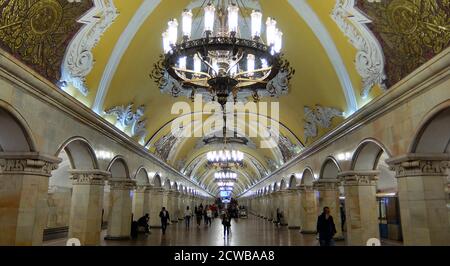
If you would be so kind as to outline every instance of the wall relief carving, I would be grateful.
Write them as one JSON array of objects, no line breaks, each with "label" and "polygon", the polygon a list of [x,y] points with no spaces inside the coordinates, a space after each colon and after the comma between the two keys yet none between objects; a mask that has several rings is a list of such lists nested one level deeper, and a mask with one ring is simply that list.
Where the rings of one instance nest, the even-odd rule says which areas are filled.
[{"label": "wall relief carving", "polygon": [[343,117],[343,112],[335,108],[329,107],[323,107],[319,105],[315,105],[317,107],[313,108],[306,106],[304,107],[305,119],[304,133],[306,141],[310,139],[318,136],[318,128],[323,128],[327,129],[331,128],[332,124],[332,119],[336,117]]},{"label": "wall relief carving", "polygon": [[128,133],[128,130],[130,136],[138,140],[142,145],[144,142],[144,140],[147,134],[146,125],[146,120],[142,120],[145,112],[145,106],[139,106],[134,113],[133,111],[133,104],[131,103],[127,105],[117,106],[109,109],[104,112],[105,115],[115,116],[116,120],[116,126],[123,131]]}]

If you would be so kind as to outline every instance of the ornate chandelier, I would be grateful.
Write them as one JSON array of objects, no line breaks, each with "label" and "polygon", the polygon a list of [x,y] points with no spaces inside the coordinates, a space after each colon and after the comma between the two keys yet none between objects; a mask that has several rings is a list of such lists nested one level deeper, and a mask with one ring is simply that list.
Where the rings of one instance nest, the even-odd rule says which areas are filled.
[{"label": "ornate chandelier", "polygon": [[237,178],[237,173],[234,172],[229,170],[222,170],[220,171],[215,173],[214,176],[216,182],[236,182]]},{"label": "ornate chandelier", "polygon": [[154,68],[151,75],[162,91],[167,92],[176,97],[183,95],[193,98],[198,92],[213,101],[218,101],[223,107],[231,98],[235,101],[252,97],[254,101],[259,101],[262,96],[278,96],[287,92],[289,81],[295,72],[283,58],[281,53],[283,38],[283,33],[278,29],[276,20],[272,18],[267,18],[265,31],[266,35],[265,42],[262,37],[262,22],[263,16],[260,11],[253,10],[250,16],[251,26],[250,32],[243,32],[239,25],[247,22],[247,18],[240,18],[239,13],[244,14],[242,5],[219,3],[215,5],[210,2],[207,6],[203,6],[204,16],[203,34],[200,38],[192,39],[193,13],[189,10],[185,10],[182,14],[181,34],[179,34],[179,25],[177,20],[173,19],[168,22],[168,30],[162,34],[164,54]]},{"label": "ornate chandelier", "polygon": [[244,155],[243,152],[232,150],[225,149],[223,150],[215,151],[211,151],[207,153],[206,158],[207,156],[208,165],[211,165],[217,167],[224,168],[228,168],[231,166],[237,166],[235,167],[243,166]]}]

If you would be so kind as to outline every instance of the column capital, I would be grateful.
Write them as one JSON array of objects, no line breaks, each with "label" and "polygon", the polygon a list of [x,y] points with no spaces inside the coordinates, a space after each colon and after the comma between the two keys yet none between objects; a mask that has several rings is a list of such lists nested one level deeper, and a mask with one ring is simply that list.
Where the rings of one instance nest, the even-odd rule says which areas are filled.
[{"label": "column capital", "polygon": [[68,171],[71,176],[71,178],[73,185],[104,185],[105,181],[109,179],[111,175],[109,172],[98,170],[70,170]]},{"label": "column capital", "polygon": [[52,171],[57,169],[59,164],[62,160],[59,158],[35,152],[0,152],[0,175],[3,174],[37,175],[50,177]]},{"label": "column capital", "polygon": [[109,181],[111,188],[111,190],[129,190],[134,189],[136,185],[136,181],[126,178],[110,178]]},{"label": "column capital", "polygon": [[378,179],[378,176],[380,172],[378,171],[372,170],[374,171],[349,171],[341,172],[339,175],[340,180],[342,181],[344,186],[375,186]]},{"label": "column capital", "polygon": [[139,192],[143,193],[152,191],[153,187],[149,184],[136,184],[136,192]]},{"label": "column capital", "polygon": [[313,183],[313,188],[321,191],[330,190],[339,190],[340,180],[336,179],[319,179]]},{"label": "column capital", "polygon": [[447,176],[447,170],[450,166],[450,155],[444,154],[408,154],[385,160],[390,167],[390,169],[396,172],[396,178],[415,176]]}]

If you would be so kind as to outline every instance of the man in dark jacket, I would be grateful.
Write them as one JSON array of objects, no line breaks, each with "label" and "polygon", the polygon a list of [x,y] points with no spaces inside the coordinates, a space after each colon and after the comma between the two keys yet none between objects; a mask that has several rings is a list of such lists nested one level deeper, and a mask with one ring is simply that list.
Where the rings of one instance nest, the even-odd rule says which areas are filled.
[{"label": "man in dark jacket", "polygon": [[334,244],[333,238],[337,231],[336,230],[333,218],[330,214],[330,210],[328,206],[323,208],[323,213],[318,217],[317,226],[317,231],[319,234],[319,241],[321,246],[333,246]]},{"label": "man in dark jacket", "polygon": [[170,219],[169,212],[165,209],[167,208],[163,207],[159,215],[160,219],[161,219],[161,223],[163,235],[165,235],[166,230],[168,222]]}]

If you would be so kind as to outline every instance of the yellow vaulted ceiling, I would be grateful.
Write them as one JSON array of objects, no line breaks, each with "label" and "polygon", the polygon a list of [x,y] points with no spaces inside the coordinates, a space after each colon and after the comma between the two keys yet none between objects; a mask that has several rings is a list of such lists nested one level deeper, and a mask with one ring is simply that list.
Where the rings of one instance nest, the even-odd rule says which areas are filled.
[{"label": "yellow vaulted ceiling", "polygon": [[[341,84],[335,69],[323,46],[312,30],[287,0],[260,0],[264,19],[269,16],[277,19],[279,28],[284,32],[284,42],[283,49],[285,56],[296,70],[289,93],[279,99],[270,99],[280,102],[280,114],[279,121],[289,129],[291,133],[285,131],[285,135],[294,142],[298,139],[304,143],[304,106],[312,106],[319,105],[338,108],[343,111],[349,111]],[[168,95],[161,94],[156,84],[150,79],[149,74],[162,51],[161,33],[166,29],[167,21],[174,17],[180,19],[181,12],[192,0],[162,0],[139,28],[122,57],[108,88],[102,110],[116,106],[134,103],[135,107],[145,104],[148,135],[146,141],[153,137],[151,144],[168,133],[168,129],[159,130],[178,115],[171,114],[171,106],[178,101],[190,101],[182,97],[175,99]],[[87,97],[81,97],[87,106],[92,106],[104,71],[119,38],[132,19],[138,9],[144,1],[138,0],[113,0],[120,14],[104,34],[93,51],[95,60],[94,68],[87,78],[86,82],[90,92]],[[336,0],[308,0],[307,2],[318,16],[330,35],[343,61],[353,87],[359,107],[367,101],[359,97],[362,84],[361,78],[356,71],[354,62],[357,51],[340,30],[330,15],[335,5]],[[200,152],[195,150],[196,138],[185,140],[171,163],[175,165],[178,160],[191,161],[208,147],[203,148]],[[273,157],[271,151],[257,148],[245,150],[262,161],[267,157]],[[381,91],[377,87],[368,98],[376,97]],[[333,119],[333,125],[340,123],[343,119]],[[321,130],[320,134],[326,133]]]}]

